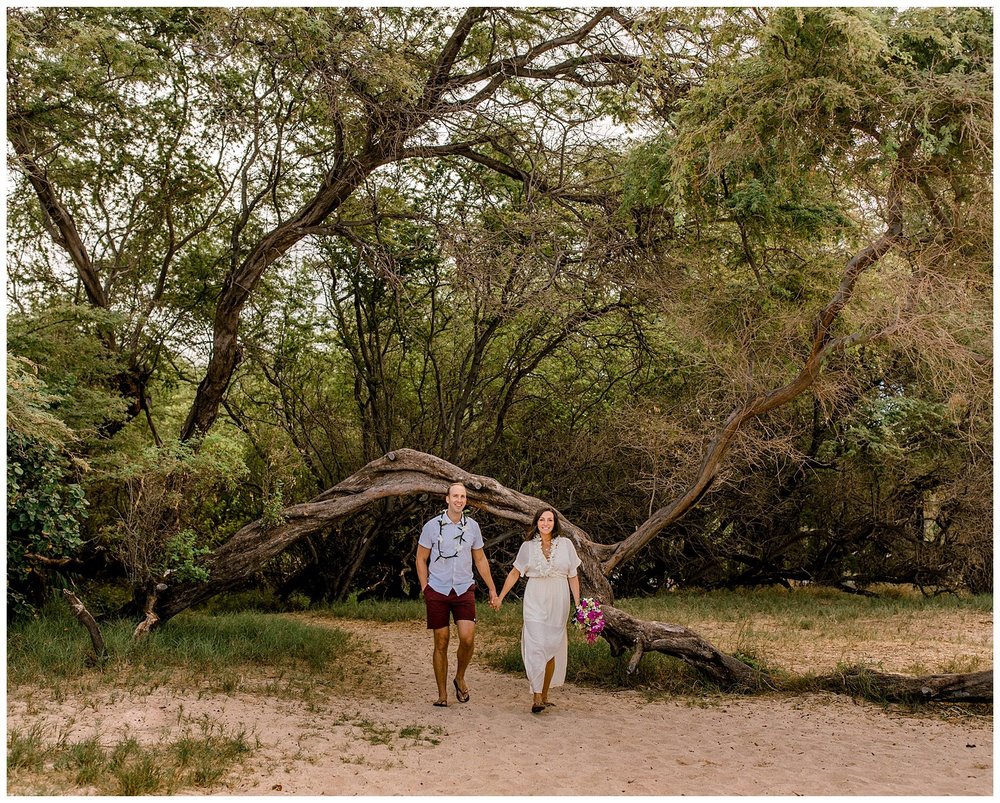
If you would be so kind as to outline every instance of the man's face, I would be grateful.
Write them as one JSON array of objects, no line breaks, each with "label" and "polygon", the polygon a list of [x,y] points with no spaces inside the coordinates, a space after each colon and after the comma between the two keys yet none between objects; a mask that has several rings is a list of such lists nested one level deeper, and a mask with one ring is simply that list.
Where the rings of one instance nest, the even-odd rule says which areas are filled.
[{"label": "man's face", "polygon": [[467,493],[465,488],[460,485],[455,485],[450,488],[446,498],[448,503],[449,511],[455,515],[459,515],[464,511],[467,501]]}]

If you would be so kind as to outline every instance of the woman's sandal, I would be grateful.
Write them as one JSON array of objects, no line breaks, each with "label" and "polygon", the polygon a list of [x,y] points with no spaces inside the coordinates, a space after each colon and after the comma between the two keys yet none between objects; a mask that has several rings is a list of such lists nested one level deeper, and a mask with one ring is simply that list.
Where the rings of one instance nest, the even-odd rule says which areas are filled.
[{"label": "woman's sandal", "polygon": [[434,706],[439,707],[448,707],[448,701],[438,700],[433,703]]},{"label": "woman's sandal", "polygon": [[542,704],[538,704],[536,705],[532,705],[531,709],[531,713],[535,714],[540,713],[544,711],[546,706]]},{"label": "woman's sandal", "polygon": [[457,679],[453,679],[453,684],[455,688],[457,700],[462,703],[467,703],[470,699],[470,695],[468,690],[462,691],[458,685]]}]

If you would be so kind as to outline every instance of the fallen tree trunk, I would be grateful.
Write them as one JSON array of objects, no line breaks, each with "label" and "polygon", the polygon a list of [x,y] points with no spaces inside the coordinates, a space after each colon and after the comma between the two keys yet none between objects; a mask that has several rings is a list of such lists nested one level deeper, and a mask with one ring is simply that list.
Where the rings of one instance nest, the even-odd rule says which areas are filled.
[{"label": "fallen tree trunk", "polygon": [[606,623],[605,630],[601,635],[610,643],[612,655],[619,655],[629,650],[633,652],[628,670],[630,674],[636,670],[643,654],[647,652],[660,652],[679,659],[695,669],[712,682],[730,691],[754,691],[768,684],[764,674],[734,657],[722,652],[697,634],[680,625],[639,620],[622,611],[611,606],[602,606]]},{"label": "fallen tree trunk", "polygon": [[991,703],[993,699],[993,672],[988,670],[973,673],[932,675],[915,677],[879,672],[860,666],[819,678],[820,686],[826,690],[841,693],[845,692],[866,698],[891,702],[936,702]]},{"label": "fallen tree trunk", "polygon": [[[471,507],[527,527],[544,501],[507,488],[491,477],[470,474],[439,457],[404,448],[378,459],[309,502],[284,509],[275,522],[258,521],[244,527],[214,552],[207,564],[211,578],[205,582],[170,585],[162,590],[156,604],[158,619],[150,625],[155,628],[188,607],[249,580],[263,564],[299,540],[365,508],[374,501],[391,496],[431,495],[444,497],[451,482],[462,481],[468,486]],[[603,635],[616,656],[631,650],[630,672],[635,670],[643,654],[656,651],[684,661],[717,686],[731,691],[751,691],[772,685],[765,674],[723,651],[684,626],[639,620],[613,606],[613,593],[606,574],[612,551],[606,546],[592,541],[585,532],[561,515],[562,531],[574,540],[582,562],[579,572],[583,594],[601,599],[607,624]],[[963,676],[947,676],[956,690]],[[839,691],[850,691],[841,680]],[[919,685],[924,679],[908,679]]]},{"label": "fallen tree trunk", "polygon": [[[243,528],[212,554],[207,566],[211,576],[207,582],[181,584],[163,589],[157,604],[159,619],[151,624],[156,627],[188,607],[248,580],[265,562],[281,553],[296,541],[357,512],[380,498],[423,494],[444,495],[450,483],[461,480],[469,487],[471,506],[528,527],[535,511],[544,505],[544,501],[507,488],[492,478],[470,474],[435,456],[411,450],[400,450],[373,461],[355,474],[309,502],[284,509],[275,523],[257,521]],[[582,592],[603,600],[607,625],[604,634],[615,655],[633,650],[632,671],[645,652],[657,651],[684,661],[720,687],[732,690],[752,690],[768,684],[761,672],[720,650],[701,637],[681,625],[641,621],[612,606],[613,594],[599,555],[611,556],[608,548],[591,540],[587,534],[563,516],[564,532],[574,540],[582,562],[580,572]]]},{"label": "fallen tree trunk", "polygon": [[[462,481],[469,487],[470,507],[528,527],[535,512],[546,504],[543,500],[509,489],[490,477],[473,475],[436,456],[404,448],[373,461],[337,485],[305,503],[284,508],[273,521],[258,520],[244,527],[214,551],[205,563],[210,576],[208,581],[171,585],[159,595],[157,610],[160,625],[188,607],[246,582],[266,563],[300,539],[326,528],[384,498],[423,495],[441,496],[442,500],[451,482]],[[609,553],[608,548],[591,540],[584,531],[562,517],[565,533],[574,539],[583,563],[580,574],[589,594],[611,602],[613,596],[610,584],[603,572],[600,557]]]}]

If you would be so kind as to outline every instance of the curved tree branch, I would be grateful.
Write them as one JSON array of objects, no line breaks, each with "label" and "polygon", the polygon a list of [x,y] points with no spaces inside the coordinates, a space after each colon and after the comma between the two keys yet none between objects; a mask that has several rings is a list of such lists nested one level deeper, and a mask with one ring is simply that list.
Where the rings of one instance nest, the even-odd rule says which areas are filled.
[{"label": "curved tree branch", "polygon": [[614,553],[602,566],[606,574],[635,555],[665,528],[676,522],[698,504],[713,483],[735,436],[745,423],[789,402],[811,386],[819,374],[824,358],[832,351],[845,345],[847,340],[832,338],[832,328],[840,313],[852,297],[857,282],[861,275],[886,255],[903,238],[902,199],[905,161],[900,163],[890,181],[886,230],[878,239],[860,251],[847,262],[838,287],[831,299],[814,320],[810,353],[799,372],[790,382],[767,393],[758,394],[732,412],[709,445],[696,476],[686,492],[655,512],[628,537],[613,547]]},{"label": "curved tree branch", "polygon": [[[155,611],[152,597],[145,617],[150,627],[159,626],[186,608],[251,579],[264,563],[302,538],[331,525],[383,498],[424,494],[445,495],[450,482],[463,481],[470,490],[470,506],[528,527],[534,513],[544,501],[507,488],[493,478],[471,474],[433,455],[406,449],[376,459],[342,482],[306,503],[285,508],[273,522],[256,521],[240,530],[212,554],[206,565],[211,574],[208,582],[159,587]],[[563,531],[575,541],[582,561],[580,574],[583,593],[601,598],[607,625],[603,634],[615,655],[633,651],[632,672],[644,652],[660,652],[680,659],[714,683],[729,690],[753,690],[770,684],[764,673],[723,652],[691,630],[675,624],[641,621],[610,604],[613,594],[599,558],[607,548],[590,540],[586,533],[563,516]],[[937,676],[933,683],[924,678],[898,680],[894,689],[939,688],[970,695],[969,700],[980,699],[985,684],[972,675]],[[958,699],[948,691],[940,691],[926,699]],[[851,691],[850,685],[840,680],[839,691]]]}]

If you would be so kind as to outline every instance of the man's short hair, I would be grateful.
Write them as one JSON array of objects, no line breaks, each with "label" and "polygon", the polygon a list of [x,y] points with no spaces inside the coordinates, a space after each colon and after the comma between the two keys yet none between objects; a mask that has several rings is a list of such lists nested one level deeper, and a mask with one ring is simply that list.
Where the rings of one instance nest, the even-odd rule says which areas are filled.
[{"label": "man's short hair", "polygon": [[450,495],[452,488],[456,486],[461,486],[468,494],[468,489],[464,482],[456,481],[449,484],[446,495]]}]

